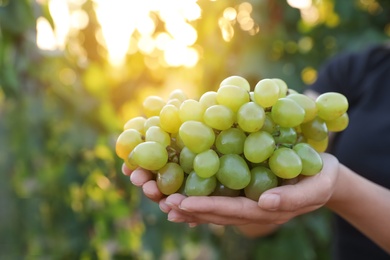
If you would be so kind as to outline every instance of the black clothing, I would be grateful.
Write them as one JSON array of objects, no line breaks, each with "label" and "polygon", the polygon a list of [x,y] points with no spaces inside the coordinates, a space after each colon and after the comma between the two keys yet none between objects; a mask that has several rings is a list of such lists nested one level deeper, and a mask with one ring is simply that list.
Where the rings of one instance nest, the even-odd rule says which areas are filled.
[{"label": "black clothing", "polygon": [[[370,47],[359,52],[349,53],[338,56],[326,63],[318,75],[318,79],[310,88],[320,93],[335,91],[344,94],[349,102],[348,116],[350,120],[347,129],[336,135],[330,153],[334,154],[342,163],[357,173],[372,181],[390,189],[390,46],[381,45]],[[336,236],[335,255],[336,259],[365,259],[390,259],[389,255],[344,220],[336,216]],[[390,221],[382,225],[390,225]]]}]

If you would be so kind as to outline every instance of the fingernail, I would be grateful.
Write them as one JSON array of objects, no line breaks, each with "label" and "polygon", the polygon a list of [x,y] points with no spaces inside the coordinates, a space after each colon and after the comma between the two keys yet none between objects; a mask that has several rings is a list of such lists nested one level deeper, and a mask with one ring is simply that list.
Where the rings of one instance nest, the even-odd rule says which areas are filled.
[{"label": "fingernail", "polygon": [[171,222],[183,222],[183,219],[175,217],[168,216],[167,220]]},{"label": "fingernail", "polygon": [[278,209],[280,202],[280,196],[276,194],[264,194],[260,196],[258,204],[260,207],[266,210],[274,210]]}]

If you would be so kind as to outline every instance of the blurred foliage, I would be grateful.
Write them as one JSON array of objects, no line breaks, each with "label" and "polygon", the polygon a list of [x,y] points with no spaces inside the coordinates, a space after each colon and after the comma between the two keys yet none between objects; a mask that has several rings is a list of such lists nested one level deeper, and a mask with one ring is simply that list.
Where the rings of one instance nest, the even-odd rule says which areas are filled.
[{"label": "blurred foliage", "polygon": [[[174,88],[184,88],[192,97],[209,90],[215,90],[223,78],[235,74],[245,76],[253,85],[262,78],[277,77],[285,80],[290,87],[300,91],[315,79],[316,71],[325,60],[340,52],[355,49],[387,39],[390,33],[389,15],[390,3],[386,0],[347,1],[319,0],[312,1],[319,18],[313,23],[302,18],[306,15],[281,0],[253,0],[248,2],[252,7],[251,14],[259,29],[257,34],[240,29],[238,23],[222,24],[220,19],[226,7],[239,8],[244,1],[197,1],[203,12],[201,18],[191,23],[199,33],[196,44],[201,53],[199,62],[193,67],[147,66],[155,61],[156,57],[138,52],[127,55],[123,67],[112,67],[106,58],[106,51],[95,36],[99,26],[91,1],[80,1],[89,18],[88,26],[69,36],[64,50],[44,51],[36,46],[36,20],[43,16],[54,27],[47,1],[1,0],[0,5],[0,147],[0,259],[329,259],[332,235],[331,214],[325,210],[320,210],[289,222],[278,232],[268,237],[256,239],[244,239],[232,227],[202,226],[190,230],[184,225],[169,223],[156,205],[143,197],[140,189],[133,187],[121,172],[121,162],[114,153],[115,141],[125,120],[140,113],[141,102],[145,96],[152,94],[165,96]],[[157,31],[164,31],[163,22],[157,19]]]}]

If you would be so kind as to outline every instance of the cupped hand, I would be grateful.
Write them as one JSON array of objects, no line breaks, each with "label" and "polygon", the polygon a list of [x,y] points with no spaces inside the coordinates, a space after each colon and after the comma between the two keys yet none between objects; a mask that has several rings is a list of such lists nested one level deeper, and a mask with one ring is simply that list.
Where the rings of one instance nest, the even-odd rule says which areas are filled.
[{"label": "cupped hand", "polygon": [[263,193],[258,201],[254,201],[244,197],[195,196],[189,197],[179,194],[173,194],[160,200],[159,205],[161,210],[168,214],[168,220],[175,222],[185,222],[194,225],[205,223],[211,223],[221,225],[269,224],[282,224],[295,217],[302,214],[313,211],[323,206],[328,201],[332,194],[337,180],[339,163],[335,157],[329,154],[322,154],[324,166],[321,172],[313,176],[300,178],[297,183],[277,187],[269,190]]}]

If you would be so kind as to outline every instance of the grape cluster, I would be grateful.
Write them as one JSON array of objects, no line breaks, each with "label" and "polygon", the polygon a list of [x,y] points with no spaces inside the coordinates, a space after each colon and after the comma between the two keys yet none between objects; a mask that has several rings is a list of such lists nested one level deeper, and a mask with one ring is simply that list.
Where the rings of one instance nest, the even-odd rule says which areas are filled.
[{"label": "grape cluster", "polygon": [[180,192],[188,196],[206,196],[210,195],[237,196],[242,195],[256,201],[265,190],[278,186],[285,180],[296,178],[300,175],[311,176],[321,171],[323,163],[319,153],[325,151],[328,145],[328,133],[343,131],[348,125],[348,101],[342,94],[334,92],[323,93],[315,100],[288,87],[283,80],[276,78],[261,79],[251,91],[250,85],[246,79],[240,76],[231,76],[224,79],[217,90],[205,92],[198,100],[188,98],[182,90],[174,90],[166,101],[158,96],[148,96],[143,103],[144,115],[132,118],[124,125],[124,129],[116,141],[116,152],[131,170],[140,167],[154,172],[159,190],[165,195]]}]

